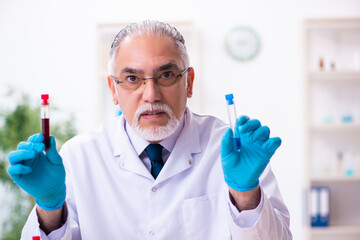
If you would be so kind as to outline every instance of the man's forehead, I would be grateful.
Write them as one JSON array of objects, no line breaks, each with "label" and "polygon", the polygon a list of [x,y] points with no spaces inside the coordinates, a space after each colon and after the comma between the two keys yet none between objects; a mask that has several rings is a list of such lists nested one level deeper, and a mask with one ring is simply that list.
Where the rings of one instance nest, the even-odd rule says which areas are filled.
[{"label": "man's forehead", "polygon": [[141,73],[141,71],[146,71],[144,68],[146,67],[148,71],[153,71],[153,72],[171,68],[179,69],[183,67],[183,63],[180,50],[174,40],[168,36],[139,35],[135,36],[128,36],[121,41],[115,60],[115,68],[117,68],[117,72],[132,72],[128,70]]},{"label": "man's forehead", "polygon": [[174,39],[169,36],[163,35],[165,36],[145,35],[141,35],[137,36],[128,36],[121,41],[119,45],[117,50],[116,57],[118,56],[127,55],[125,56],[142,55],[151,54],[156,56],[158,54],[166,56],[166,55],[178,56],[180,57],[181,53],[179,48]]}]

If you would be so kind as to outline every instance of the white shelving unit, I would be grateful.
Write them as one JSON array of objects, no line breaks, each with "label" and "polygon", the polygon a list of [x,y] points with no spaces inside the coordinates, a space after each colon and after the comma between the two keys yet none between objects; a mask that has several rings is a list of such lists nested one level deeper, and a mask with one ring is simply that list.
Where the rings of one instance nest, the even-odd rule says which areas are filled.
[{"label": "white shelving unit", "polygon": [[311,240],[351,240],[360,239],[360,19],[311,19],[304,22],[304,50],[305,112],[305,143],[306,169],[305,176],[308,193],[312,187],[326,186],[330,191],[330,208],[329,227],[311,227],[310,202],[310,194],[308,194],[306,208],[306,239]]}]

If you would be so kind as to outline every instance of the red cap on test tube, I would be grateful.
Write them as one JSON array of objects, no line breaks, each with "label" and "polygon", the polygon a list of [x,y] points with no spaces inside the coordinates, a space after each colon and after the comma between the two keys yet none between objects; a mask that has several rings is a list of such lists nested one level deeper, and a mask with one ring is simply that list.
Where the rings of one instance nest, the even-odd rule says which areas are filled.
[{"label": "red cap on test tube", "polygon": [[47,94],[43,94],[41,95],[42,103],[43,104],[48,104],[49,95]]}]

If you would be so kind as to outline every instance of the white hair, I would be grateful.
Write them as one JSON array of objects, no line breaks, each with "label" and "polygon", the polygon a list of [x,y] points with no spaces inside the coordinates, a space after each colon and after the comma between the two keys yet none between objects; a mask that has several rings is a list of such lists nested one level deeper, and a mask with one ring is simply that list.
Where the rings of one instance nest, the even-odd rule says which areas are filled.
[{"label": "white hair", "polygon": [[187,51],[185,45],[185,41],[183,37],[179,31],[174,27],[170,26],[169,24],[157,21],[146,20],[139,23],[134,23],[127,26],[120,31],[116,36],[111,46],[110,54],[109,58],[108,67],[108,72],[110,75],[114,75],[115,61],[114,61],[120,44],[123,39],[128,36],[133,36],[131,37],[145,35],[168,36],[171,37],[177,45],[181,55],[182,60],[187,68],[189,65],[189,59]]}]

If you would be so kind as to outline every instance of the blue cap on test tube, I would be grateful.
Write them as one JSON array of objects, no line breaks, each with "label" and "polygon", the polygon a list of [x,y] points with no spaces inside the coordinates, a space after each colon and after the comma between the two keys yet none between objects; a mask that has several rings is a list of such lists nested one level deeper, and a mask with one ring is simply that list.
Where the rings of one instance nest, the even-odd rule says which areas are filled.
[{"label": "blue cap on test tube", "polygon": [[239,152],[241,147],[241,143],[239,133],[236,122],[237,122],[237,118],[235,106],[234,102],[234,98],[233,94],[228,94],[224,96],[227,102],[227,107],[230,125],[232,130],[233,130],[233,138],[234,150],[238,151]]},{"label": "blue cap on test tube", "polygon": [[233,94],[228,94],[226,95],[225,96],[225,97],[227,101],[228,105],[230,105],[234,104],[233,99],[233,97],[234,99]]}]

